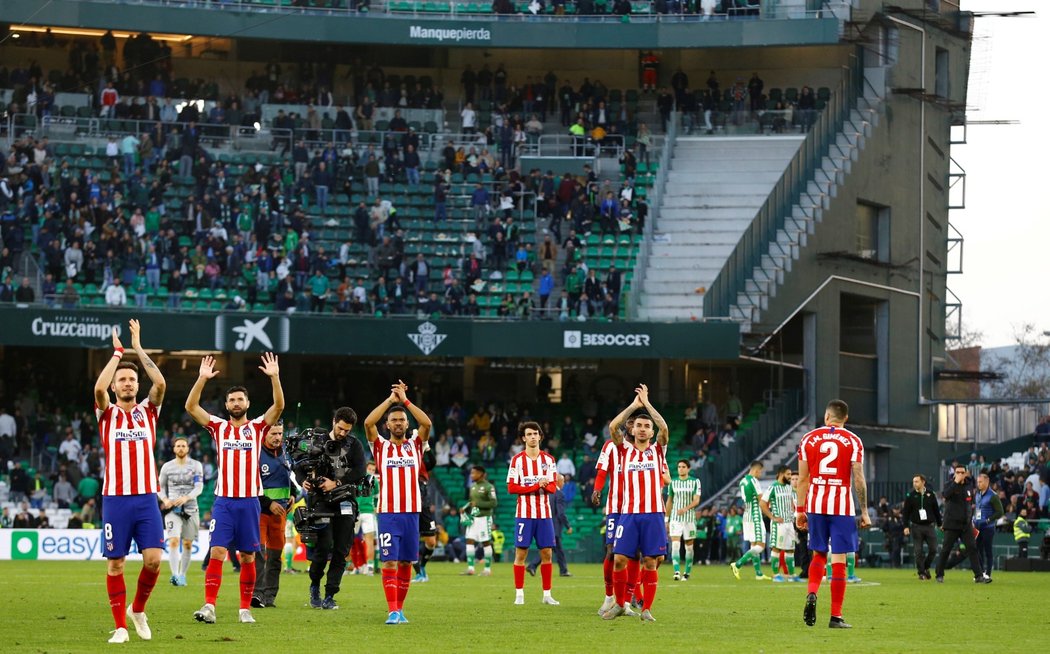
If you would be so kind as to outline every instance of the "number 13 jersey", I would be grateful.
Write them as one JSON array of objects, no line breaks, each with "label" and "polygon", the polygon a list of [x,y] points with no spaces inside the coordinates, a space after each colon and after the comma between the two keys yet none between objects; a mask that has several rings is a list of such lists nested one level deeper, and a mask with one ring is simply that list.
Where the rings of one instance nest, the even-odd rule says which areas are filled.
[{"label": "number 13 jersey", "polygon": [[808,432],[803,438],[798,449],[798,460],[807,462],[811,480],[805,503],[805,512],[825,515],[856,516],[855,504],[851,493],[852,463],[863,463],[863,445],[860,438],[848,430],[840,427],[826,426]]}]

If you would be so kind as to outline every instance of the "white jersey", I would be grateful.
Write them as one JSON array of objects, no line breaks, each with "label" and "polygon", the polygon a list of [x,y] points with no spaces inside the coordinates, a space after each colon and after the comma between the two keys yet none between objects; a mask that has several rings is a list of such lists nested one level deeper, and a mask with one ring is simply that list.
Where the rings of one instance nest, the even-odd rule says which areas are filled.
[{"label": "white jersey", "polygon": [[161,467],[159,478],[160,487],[158,493],[158,497],[163,500],[168,499],[174,500],[187,495],[191,498],[180,508],[187,514],[198,513],[197,498],[203,490],[203,468],[201,463],[191,458],[187,457],[185,464],[180,465],[177,459],[170,460]]}]

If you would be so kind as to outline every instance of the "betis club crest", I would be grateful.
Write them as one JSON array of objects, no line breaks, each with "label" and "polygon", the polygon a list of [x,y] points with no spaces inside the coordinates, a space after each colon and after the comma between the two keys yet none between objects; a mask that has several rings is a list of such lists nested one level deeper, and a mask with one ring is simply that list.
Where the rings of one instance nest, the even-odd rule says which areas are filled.
[{"label": "betis club crest", "polygon": [[447,335],[437,333],[437,326],[428,321],[419,325],[417,333],[408,334],[408,338],[421,350],[424,355],[428,355],[440,345],[445,339]]}]

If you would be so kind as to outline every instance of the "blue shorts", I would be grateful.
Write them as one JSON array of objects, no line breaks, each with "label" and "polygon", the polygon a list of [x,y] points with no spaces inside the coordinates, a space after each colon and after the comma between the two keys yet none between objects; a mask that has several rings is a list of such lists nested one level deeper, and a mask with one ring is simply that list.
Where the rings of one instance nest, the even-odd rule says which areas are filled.
[{"label": "blue shorts", "polygon": [[105,558],[114,559],[125,558],[129,553],[133,539],[139,551],[152,548],[164,548],[164,540],[163,523],[156,494],[142,494],[123,496],[104,496],[102,506],[104,553]]},{"label": "blue shorts", "polygon": [[829,540],[831,545],[831,552],[838,554],[851,553],[856,551],[858,547],[858,530],[855,516],[837,516],[811,513],[807,513],[809,549],[819,552],[827,552]]},{"label": "blue shorts", "polygon": [[620,514],[616,513],[611,513],[606,516],[605,521],[606,530],[605,537],[605,545],[613,545],[615,540],[615,533]]},{"label": "blue shorts", "polygon": [[261,509],[259,500],[255,497],[245,498],[237,498],[217,497],[212,508],[212,523],[210,539],[213,546],[223,547],[245,553],[252,553],[260,550],[260,517]]},{"label": "blue shorts", "polygon": [[634,559],[640,551],[643,557],[656,557],[665,556],[667,551],[667,532],[665,526],[663,513],[644,513],[640,514],[622,513],[618,519],[613,553]]},{"label": "blue shorts", "polygon": [[551,518],[516,518],[515,527],[515,547],[529,549],[534,539],[538,549],[547,549],[555,547],[555,537],[553,521]]},{"label": "blue shorts", "polygon": [[420,532],[420,519],[418,513],[377,513],[377,531],[376,546],[379,550],[381,561],[391,561],[412,562],[418,560]]}]

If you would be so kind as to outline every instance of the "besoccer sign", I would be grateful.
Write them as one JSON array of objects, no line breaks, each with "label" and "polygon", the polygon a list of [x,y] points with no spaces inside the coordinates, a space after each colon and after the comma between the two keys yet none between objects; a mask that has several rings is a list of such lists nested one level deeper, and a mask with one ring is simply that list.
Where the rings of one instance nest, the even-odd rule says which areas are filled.
[{"label": "besoccer sign", "polygon": [[648,347],[652,344],[650,334],[621,334],[599,333],[589,333],[578,330],[566,330],[563,334],[563,349],[579,349],[593,347]]}]

